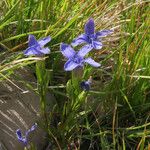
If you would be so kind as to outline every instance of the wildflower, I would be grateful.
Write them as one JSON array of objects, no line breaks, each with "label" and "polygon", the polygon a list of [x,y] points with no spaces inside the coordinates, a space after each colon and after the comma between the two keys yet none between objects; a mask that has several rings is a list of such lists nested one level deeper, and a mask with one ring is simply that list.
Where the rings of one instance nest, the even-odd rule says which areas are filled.
[{"label": "wildflower", "polygon": [[92,83],[92,77],[91,77],[86,81],[82,81],[80,85],[83,90],[88,91],[90,90],[90,87]]},{"label": "wildflower", "polygon": [[26,147],[28,143],[28,137],[29,133],[33,131],[37,128],[37,124],[35,123],[30,129],[25,132],[25,136],[22,136],[21,130],[19,129],[16,130],[16,134],[19,141],[22,142]]},{"label": "wildflower", "polygon": [[29,35],[28,40],[28,48],[24,51],[24,55],[28,56],[31,55],[35,55],[40,56],[45,54],[49,54],[50,53],[50,49],[48,47],[44,48],[44,45],[48,43],[48,41],[49,43],[51,39],[50,36],[43,38],[38,41],[36,39],[34,35]]},{"label": "wildflower", "polygon": [[73,48],[69,45],[68,44],[64,44],[62,43],[60,47],[61,51],[61,53],[69,60],[65,63],[64,67],[65,71],[70,71],[78,67],[83,67],[83,64],[86,63],[87,63],[94,67],[99,67],[100,65],[99,63],[95,62],[92,58],[88,57],[89,58],[84,58],[85,55],[90,51],[91,51],[92,47],[88,45],[89,46],[85,46],[81,48],[78,52],[75,52]]},{"label": "wildflower", "polygon": [[85,25],[85,32],[86,33],[82,34],[73,40],[72,45],[72,46],[76,46],[81,44],[86,43],[90,45],[95,49],[101,49],[103,45],[99,38],[106,36],[114,32],[111,30],[102,30],[95,33],[95,26],[94,21],[91,17],[91,19],[89,19],[87,23]]}]

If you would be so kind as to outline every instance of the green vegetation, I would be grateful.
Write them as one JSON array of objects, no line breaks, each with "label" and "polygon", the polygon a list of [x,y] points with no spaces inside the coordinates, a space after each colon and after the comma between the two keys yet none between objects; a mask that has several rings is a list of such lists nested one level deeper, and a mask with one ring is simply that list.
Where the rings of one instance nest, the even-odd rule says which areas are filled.
[{"label": "green vegetation", "polygon": [[[56,100],[49,114],[44,114],[46,119],[45,123],[38,123],[48,132],[48,141],[53,144],[53,149],[79,149],[83,150],[90,149],[97,149],[108,150],[112,149],[125,150],[149,150],[150,148],[150,73],[150,46],[149,42],[150,36],[150,4],[148,0],[143,1],[123,0],[125,1],[107,0],[21,0],[1,0],[0,5],[3,6],[0,10],[0,61],[0,81],[7,80],[13,76],[15,70],[27,65],[36,73],[38,82],[41,86],[40,90],[45,90],[38,92],[46,94],[47,90],[55,95]],[[97,69],[85,65],[82,79],[87,80],[92,75],[93,80],[92,89],[88,92],[82,91],[79,87],[79,82],[81,79],[75,78],[76,72],[65,72],[63,68],[64,58],[60,52],[60,42],[70,43],[75,37],[84,32],[84,25],[90,17],[94,18],[96,25],[96,30],[109,29],[114,29],[114,33],[103,39],[104,46],[102,50],[94,50],[91,54],[94,59],[103,65]],[[27,38],[29,34],[34,34],[38,39],[42,37],[50,35],[53,39],[48,45],[52,52],[44,58],[32,57],[25,57],[22,52],[27,48]],[[45,60],[45,64],[38,66],[39,62]],[[26,82],[27,87],[32,88],[31,84]],[[78,76],[82,76],[79,72]],[[43,73],[46,76],[42,77]]]}]

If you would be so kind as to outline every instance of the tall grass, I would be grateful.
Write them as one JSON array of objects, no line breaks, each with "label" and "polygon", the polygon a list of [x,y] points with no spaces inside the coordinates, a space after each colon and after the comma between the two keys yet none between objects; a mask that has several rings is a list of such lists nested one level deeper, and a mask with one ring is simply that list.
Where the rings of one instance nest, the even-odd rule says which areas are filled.
[{"label": "tall grass", "polygon": [[[40,58],[24,58],[22,51],[27,47],[27,38],[29,34],[34,34],[38,38],[49,35],[52,37],[52,42],[48,45],[51,49],[51,53],[46,60],[46,67],[51,70],[48,89],[50,92],[54,93],[56,100],[54,107],[48,117],[50,126],[46,128],[49,135],[49,142],[54,144],[53,149],[69,149],[69,147],[75,149],[120,149],[118,150],[133,149],[148,150],[150,147],[149,139],[150,133],[149,113],[150,105],[150,86],[149,82],[150,76],[150,56],[149,31],[150,18],[149,14],[150,8],[149,1],[127,1],[92,0],[78,0],[74,1],[62,0],[25,0],[27,1],[20,0],[16,1],[12,0],[1,0],[0,5],[4,7],[0,11],[1,16],[0,21],[1,39],[0,44],[2,51],[0,54],[1,63],[0,68],[1,79],[6,79],[10,77],[14,70],[19,68],[36,62]],[[62,63],[64,61],[59,51],[59,46],[61,42],[70,43],[74,37],[83,32],[84,25],[89,17],[94,17],[96,24],[96,30],[107,29],[114,28],[114,34],[102,40],[105,46],[101,51],[94,51],[93,57],[102,63],[101,69],[93,69],[87,66],[85,68],[83,78],[86,79],[92,74],[93,84],[91,91],[85,93],[79,90],[75,95],[75,98],[70,96],[69,93],[72,88],[72,84],[68,80],[72,75],[64,72]],[[76,103],[72,100],[76,98]],[[34,64],[29,66],[34,67]]]}]

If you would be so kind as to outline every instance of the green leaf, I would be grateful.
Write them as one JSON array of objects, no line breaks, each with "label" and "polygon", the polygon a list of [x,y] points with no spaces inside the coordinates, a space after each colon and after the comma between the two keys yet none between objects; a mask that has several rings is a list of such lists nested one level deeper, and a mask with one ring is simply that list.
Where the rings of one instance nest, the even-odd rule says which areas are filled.
[{"label": "green leaf", "polygon": [[67,93],[70,98],[73,96],[73,89],[71,80],[68,80],[67,84],[66,85],[66,89]]}]

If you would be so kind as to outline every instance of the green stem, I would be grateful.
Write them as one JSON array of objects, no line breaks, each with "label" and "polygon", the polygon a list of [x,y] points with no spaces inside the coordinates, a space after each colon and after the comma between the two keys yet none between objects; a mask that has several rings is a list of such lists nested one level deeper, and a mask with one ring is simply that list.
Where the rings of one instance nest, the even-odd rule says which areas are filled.
[{"label": "green stem", "polygon": [[46,126],[48,126],[48,122],[46,112],[46,93],[42,91],[44,91],[44,90],[42,87],[40,94],[40,103],[41,111],[41,115],[44,116],[45,122],[46,122]]},{"label": "green stem", "polygon": [[36,64],[36,72],[38,85],[38,89],[40,97],[40,107],[41,115],[44,117],[45,121],[46,127],[48,126],[48,122],[46,112],[46,97],[47,85],[48,81],[45,80],[49,80],[45,77],[47,77],[47,72],[45,66],[45,61],[38,61]]}]

